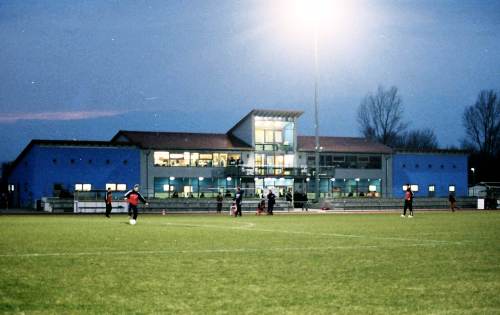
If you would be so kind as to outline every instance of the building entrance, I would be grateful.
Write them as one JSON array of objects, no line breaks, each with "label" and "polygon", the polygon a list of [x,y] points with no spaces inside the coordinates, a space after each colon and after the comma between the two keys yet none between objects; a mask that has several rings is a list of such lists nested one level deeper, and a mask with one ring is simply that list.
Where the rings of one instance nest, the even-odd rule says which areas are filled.
[{"label": "building entrance", "polygon": [[255,178],[255,188],[256,194],[260,196],[263,195],[267,195],[268,191],[271,190],[275,193],[277,197],[284,197],[287,191],[291,191],[293,194],[294,179],[288,178]]}]

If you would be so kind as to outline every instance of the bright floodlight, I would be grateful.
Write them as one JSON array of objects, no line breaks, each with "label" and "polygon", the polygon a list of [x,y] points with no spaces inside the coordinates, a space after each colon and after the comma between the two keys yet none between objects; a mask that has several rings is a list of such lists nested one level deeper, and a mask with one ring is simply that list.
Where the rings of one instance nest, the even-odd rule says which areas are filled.
[{"label": "bright floodlight", "polygon": [[295,17],[304,24],[318,26],[324,22],[328,18],[332,11],[334,1],[330,0],[296,0],[293,1]]},{"label": "bright floodlight", "polygon": [[303,45],[305,41],[311,41],[316,36],[321,39],[321,46],[326,47],[330,42],[336,46],[356,41],[362,21],[369,19],[364,9],[359,0],[342,1],[338,0],[277,0],[271,1],[273,9],[271,17],[284,32],[277,37],[295,42],[299,42]]}]

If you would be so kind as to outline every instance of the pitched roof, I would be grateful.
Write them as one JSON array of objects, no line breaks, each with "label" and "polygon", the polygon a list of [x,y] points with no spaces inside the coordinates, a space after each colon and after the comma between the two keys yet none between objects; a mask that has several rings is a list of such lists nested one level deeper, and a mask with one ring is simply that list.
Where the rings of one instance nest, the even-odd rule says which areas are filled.
[{"label": "pitched roof", "polygon": [[[322,147],[322,152],[356,153],[383,153],[388,154],[392,153],[392,149],[385,145],[371,141],[365,138],[353,137],[328,137],[324,136],[319,139],[320,143],[320,147]],[[298,151],[315,151],[315,136],[298,136]]]},{"label": "pitched roof", "polygon": [[251,150],[252,147],[238,139],[227,134],[203,133],[164,132],[123,131],[123,129],[115,135],[111,141],[115,143],[123,141],[123,139],[144,149],[157,149],[161,150],[168,149],[174,149],[185,150],[189,149],[204,150]]},{"label": "pitched roof", "polygon": [[257,116],[272,117],[287,117],[296,118],[300,117],[303,113],[303,111],[291,110],[282,110],[260,109],[253,109],[232,127],[227,133],[230,134],[240,125],[249,118],[249,117],[253,115]]}]

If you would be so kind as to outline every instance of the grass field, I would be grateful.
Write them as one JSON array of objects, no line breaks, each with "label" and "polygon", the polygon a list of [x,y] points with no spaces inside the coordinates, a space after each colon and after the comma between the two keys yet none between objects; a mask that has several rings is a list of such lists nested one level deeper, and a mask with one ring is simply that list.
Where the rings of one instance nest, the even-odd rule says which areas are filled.
[{"label": "grass field", "polygon": [[108,220],[100,216],[0,216],[0,312],[38,314],[118,313],[123,314],[157,313],[198,314],[435,314],[500,314],[500,212],[417,213],[414,219],[400,218],[398,214],[363,214],[246,216],[237,219],[227,216],[175,215],[169,216],[141,215],[136,226],[129,226],[125,216],[117,215]]}]

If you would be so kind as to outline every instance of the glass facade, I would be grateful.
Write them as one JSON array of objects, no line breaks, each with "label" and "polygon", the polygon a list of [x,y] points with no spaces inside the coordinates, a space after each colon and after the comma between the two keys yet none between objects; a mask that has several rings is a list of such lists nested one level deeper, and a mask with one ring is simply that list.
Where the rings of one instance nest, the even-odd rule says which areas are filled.
[{"label": "glass facade", "polygon": [[229,165],[236,165],[236,162],[241,159],[241,154],[237,153],[204,152],[179,152],[157,151],[154,154],[154,166],[173,167],[225,167]]},{"label": "glass facade", "polygon": [[[322,197],[330,197],[334,198],[345,197],[381,197],[381,187],[382,179],[350,178],[322,178],[320,181],[320,192]],[[314,180],[307,181],[307,191],[310,198],[314,198],[315,184]]]},{"label": "glass facade", "polygon": [[[382,157],[379,155],[350,155],[328,154],[320,154],[320,166],[323,167],[354,169],[382,169]],[[315,158],[314,155],[309,155],[307,159],[307,166],[314,167]]]},{"label": "glass facade", "polygon": [[233,178],[204,178],[200,177],[196,178],[189,178],[185,177],[181,178],[169,177],[154,177],[154,197],[157,198],[204,198],[202,197],[213,198],[220,192],[224,194],[227,192],[234,191],[236,182]]},{"label": "glass facade", "polygon": [[257,116],[255,119],[255,134],[254,136],[256,151],[277,151],[288,152],[293,151],[295,142],[294,137],[294,132],[295,124],[292,119],[288,120],[284,118],[270,117],[261,117]]}]

